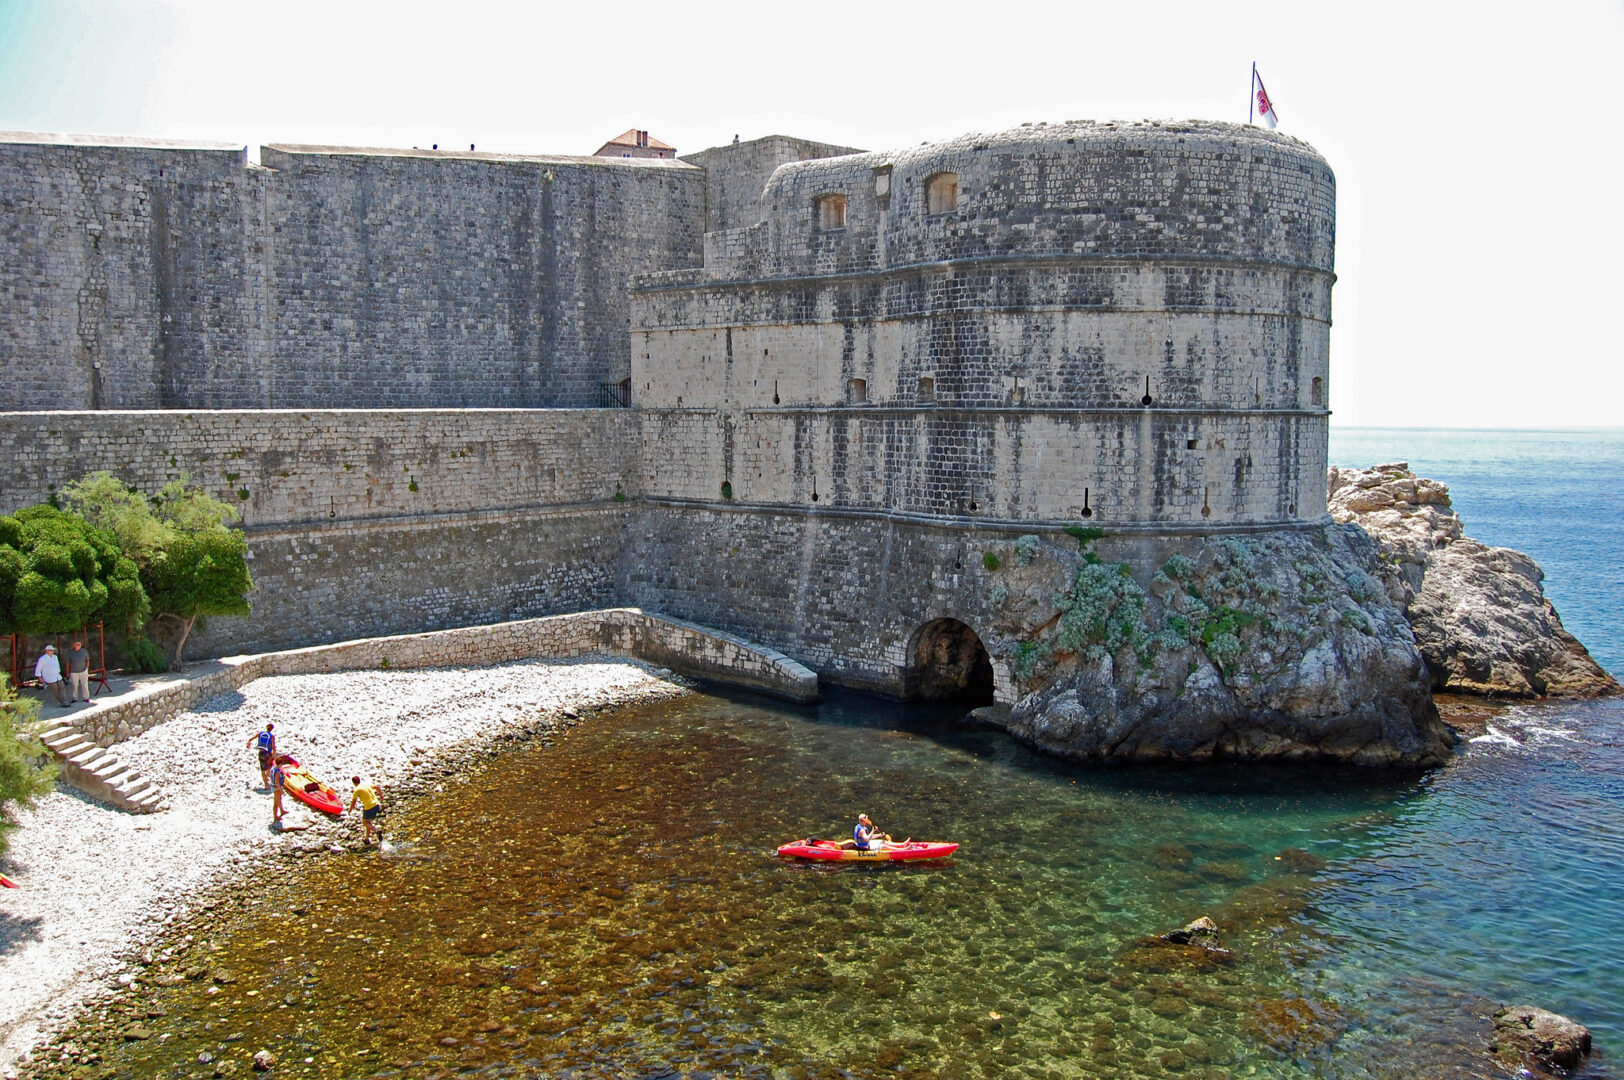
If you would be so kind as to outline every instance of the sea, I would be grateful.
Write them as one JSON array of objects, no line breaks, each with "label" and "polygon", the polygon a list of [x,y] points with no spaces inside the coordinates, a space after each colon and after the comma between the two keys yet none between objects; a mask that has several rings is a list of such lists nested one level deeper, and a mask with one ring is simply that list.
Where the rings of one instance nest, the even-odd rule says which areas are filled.
[{"label": "sea", "polygon": [[[334,856],[257,886],[254,909],[197,923],[176,984],[145,991],[150,1039],[110,1032],[99,1068],[105,1077],[193,1076],[269,1048],[279,1077],[498,1077],[801,1080],[1081,1080],[1085,1078],[1474,1078],[1512,1075],[1485,1055],[1490,1018],[1500,1005],[1535,1004],[1588,1024],[1596,1041],[1585,1080],[1624,1077],[1624,967],[1614,943],[1624,911],[1624,708],[1619,701],[1519,704],[1494,712],[1449,765],[1426,773],[1224,765],[1092,769],[1053,760],[945,710],[833,691],[816,708],[711,692],[595,718],[546,747],[530,743],[461,774],[439,795],[385,816],[386,851]],[[1399,460],[1449,485],[1469,535],[1533,554],[1566,625],[1616,674],[1624,665],[1624,637],[1616,629],[1624,537],[1624,431],[1332,430],[1332,463],[1359,466]],[[931,864],[809,866],[773,857],[776,844],[811,835],[843,835],[861,810],[894,835],[960,841],[955,858]],[[1215,921],[1226,952],[1166,945],[1159,936],[1203,915]]]},{"label": "sea", "polygon": [[1514,548],[1532,556],[1546,574],[1544,587],[1568,630],[1584,642],[1599,663],[1617,677],[1624,673],[1624,484],[1624,428],[1523,430],[1331,427],[1329,457],[1331,465],[1365,467],[1388,462],[1407,462],[1417,474],[1445,482],[1468,535],[1486,544]]}]

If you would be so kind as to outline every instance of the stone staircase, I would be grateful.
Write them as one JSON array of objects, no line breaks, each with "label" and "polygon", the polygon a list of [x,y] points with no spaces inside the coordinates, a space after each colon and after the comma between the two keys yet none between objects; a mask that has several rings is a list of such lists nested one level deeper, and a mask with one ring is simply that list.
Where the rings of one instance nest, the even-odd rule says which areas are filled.
[{"label": "stone staircase", "polygon": [[156,784],[120,762],[108,749],[99,746],[86,735],[70,724],[60,723],[43,732],[39,739],[58,758],[59,778],[72,787],[98,800],[132,813],[153,813],[165,808],[167,800]]}]

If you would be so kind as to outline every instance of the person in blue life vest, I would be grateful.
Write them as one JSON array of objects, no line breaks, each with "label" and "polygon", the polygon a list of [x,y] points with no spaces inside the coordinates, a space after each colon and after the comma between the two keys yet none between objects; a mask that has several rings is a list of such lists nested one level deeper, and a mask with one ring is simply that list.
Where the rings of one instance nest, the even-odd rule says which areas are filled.
[{"label": "person in blue life vest", "polygon": [[900,843],[892,841],[888,835],[880,832],[866,813],[860,813],[853,834],[853,843],[857,851],[867,851],[892,850],[902,847],[907,841]]},{"label": "person in blue life vest", "polygon": [[269,777],[276,755],[276,740],[273,723],[267,723],[264,731],[251,736],[246,745],[251,748],[257,746],[262,789],[269,784]]},{"label": "person in blue life vest", "polygon": [[283,794],[286,776],[281,760],[273,758],[268,777],[268,781],[273,791],[273,828],[279,827],[284,814],[283,805]]}]

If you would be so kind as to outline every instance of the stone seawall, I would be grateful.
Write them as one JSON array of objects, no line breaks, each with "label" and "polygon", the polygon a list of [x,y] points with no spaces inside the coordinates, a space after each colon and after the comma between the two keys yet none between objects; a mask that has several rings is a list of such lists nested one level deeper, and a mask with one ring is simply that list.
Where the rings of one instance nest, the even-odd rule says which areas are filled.
[{"label": "stone seawall", "polygon": [[[1014,656],[995,643],[994,626],[1007,620],[1007,589],[999,572],[988,568],[986,555],[999,552],[1006,561],[1017,538],[1032,534],[1075,550],[1077,542],[1056,525],[992,524],[962,519],[925,520],[824,510],[788,511],[736,506],[655,506],[644,507],[627,525],[625,592],[632,604],[734,633],[791,654],[831,682],[892,696],[908,696],[915,676],[930,663],[921,653],[928,626],[946,618],[965,624],[990,649],[997,701],[1012,703],[1021,695],[1013,674]],[[1098,546],[1107,560],[1130,562],[1147,581],[1166,558],[1201,545],[1197,532],[1110,536]],[[1321,526],[1235,529],[1236,536],[1313,535]]]},{"label": "stone seawall", "polygon": [[194,656],[309,645],[371,634],[417,631],[616,606],[620,601],[617,573],[630,495],[637,493],[636,419],[628,410],[346,410],[0,413],[0,513],[44,501],[84,474],[103,468],[149,492],[183,472],[210,493],[241,509],[255,583],[250,617],[213,620],[197,640]]},{"label": "stone seawall", "polygon": [[594,611],[426,633],[362,639],[302,649],[225,658],[198,674],[156,685],[127,698],[62,718],[104,748],[131,738],[208,699],[266,676],[365,670],[484,666],[536,658],[561,659],[597,654],[623,655],[664,666],[681,674],[804,702],[818,699],[818,679],[810,670],[780,653],[726,633],[639,610],[622,608]]}]

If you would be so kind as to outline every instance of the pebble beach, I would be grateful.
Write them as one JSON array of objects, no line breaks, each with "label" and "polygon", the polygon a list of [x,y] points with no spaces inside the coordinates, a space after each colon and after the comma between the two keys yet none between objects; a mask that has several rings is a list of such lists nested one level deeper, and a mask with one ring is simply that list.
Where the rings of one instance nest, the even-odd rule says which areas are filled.
[{"label": "pebble beach", "polygon": [[22,814],[0,869],[23,885],[0,899],[0,1076],[86,1005],[138,982],[167,925],[192,915],[199,896],[247,874],[266,859],[361,847],[361,823],[357,811],[336,820],[305,810],[289,798],[282,830],[272,829],[271,795],[261,786],[254,752],[244,744],[267,723],[275,723],[281,751],[294,755],[348,799],[351,775],[375,783],[383,799],[385,836],[391,799],[432,789],[460,755],[483,752],[498,738],[561,727],[588,713],[687,693],[686,683],[667,671],[625,659],[588,658],[564,661],[529,661],[482,668],[360,672],[267,677],[203,702],[196,709],[116,746],[121,759],[162,784],[169,806],[159,814],[131,815],[107,808],[61,786]]}]

